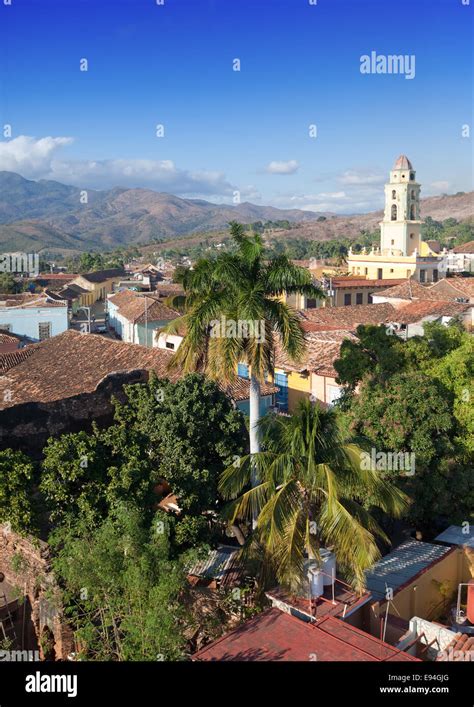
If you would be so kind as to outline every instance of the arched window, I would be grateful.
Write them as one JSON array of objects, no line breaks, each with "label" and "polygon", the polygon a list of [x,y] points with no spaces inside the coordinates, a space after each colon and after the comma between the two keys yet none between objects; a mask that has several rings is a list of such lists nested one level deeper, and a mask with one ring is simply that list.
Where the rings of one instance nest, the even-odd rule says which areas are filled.
[{"label": "arched window", "polygon": [[411,190],[411,197],[414,201],[415,197],[415,190]]},{"label": "arched window", "polygon": [[415,176],[413,172],[411,172],[410,175],[410,180],[412,180],[412,182],[415,178]]},{"label": "arched window", "polygon": [[412,204],[410,208],[410,220],[415,220],[416,217],[415,212],[415,205]]},{"label": "arched window", "polygon": [[391,219],[392,221],[396,221],[397,219],[397,207],[394,203],[391,208]]},{"label": "arched window", "polygon": [[396,190],[392,190],[392,199],[396,199]]}]

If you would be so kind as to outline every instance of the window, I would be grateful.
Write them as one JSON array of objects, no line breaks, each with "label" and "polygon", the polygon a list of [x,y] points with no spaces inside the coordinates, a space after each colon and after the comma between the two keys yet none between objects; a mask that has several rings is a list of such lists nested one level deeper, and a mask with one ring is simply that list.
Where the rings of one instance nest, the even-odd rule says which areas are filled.
[{"label": "window", "polygon": [[410,239],[413,239],[414,238],[414,234],[412,233],[410,233]]},{"label": "window", "polygon": [[390,270],[390,273],[393,273],[394,271],[394,270],[392,267]]},{"label": "window", "polygon": [[377,279],[383,279],[383,270],[382,268],[378,268],[377,273]]},{"label": "window", "polygon": [[368,304],[372,304],[373,302],[373,295],[369,293],[368,298]]},{"label": "window", "polygon": [[397,207],[394,203],[391,208],[391,219],[392,221],[396,221],[397,219]]},{"label": "window", "polygon": [[44,322],[38,324],[39,340],[42,341],[51,337],[51,322]]},{"label": "window", "polygon": [[288,409],[288,384],[287,375],[284,373],[275,373],[275,384],[279,389],[275,396],[276,400],[276,404],[279,410],[286,412]]},{"label": "window", "polygon": [[356,305],[362,305],[363,303],[363,293],[356,293]]},{"label": "window", "polygon": [[394,239],[391,240],[391,244],[393,247],[394,243]]},{"label": "window", "polygon": [[410,208],[410,220],[415,220],[416,217],[415,212],[415,205],[412,204]]},{"label": "window", "polygon": [[368,269],[366,266],[365,271],[365,275],[368,275]]},{"label": "window", "polygon": [[411,197],[414,201],[415,197],[415,190],[411,190]]},{"label": "window", "polygon": [[437,282],[439,277],[439,274],[437,269],[434,269],[433,272],[433,282]]},{"label": "window", "polygon": [[420,271],[420,281],[421,283],[425,283],[426,281],[426,270],[422,269]]},{"label": "window", "polygon": [[238,376],[247,379],[249,378],[249,374],[248,365],[244,363],[239,363],[238,366]]},{"label": "window", "polygon": [[0,323],[0,330],[6,331],[10,332],[11,330],[11,324],[4,324]]},{"label": "window", "polygon": [[312,309],[317,307],[317,304],[316,299],[311,299],[311,298],[306,300],[306,308],[308,309]]},{"label": "window", "polygon": [[351,305],[351,295],[349,292],[348,294],[344,294],[344,305],[347,306]]},{"label": "window", "polygon": [[410,180],[414,181],[413,180],[415,179],[415,175],[412,171],[410,174]]},{"label": "window", "polygon": [[396,190],[392,190],[392,199],[396,199]]},{"label": "window", "polygon": [[166,348],[169,349],[174,350],[175,348],[175,344],[167,341],[165,345]]}]

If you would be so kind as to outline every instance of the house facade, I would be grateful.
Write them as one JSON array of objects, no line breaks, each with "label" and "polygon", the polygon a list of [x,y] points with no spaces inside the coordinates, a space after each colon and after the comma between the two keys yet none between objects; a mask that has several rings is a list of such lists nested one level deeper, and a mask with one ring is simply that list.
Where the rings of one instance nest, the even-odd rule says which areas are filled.
[{"label": "house facade", "polygon": [[4,295],[0,302],[0,330],[28,338],[34,341],[41,341],[65,332],[69,328],[68,310],[67,303],[54,300],[43,293],[39,295],[33,295],[24,293],[20,295]]}]

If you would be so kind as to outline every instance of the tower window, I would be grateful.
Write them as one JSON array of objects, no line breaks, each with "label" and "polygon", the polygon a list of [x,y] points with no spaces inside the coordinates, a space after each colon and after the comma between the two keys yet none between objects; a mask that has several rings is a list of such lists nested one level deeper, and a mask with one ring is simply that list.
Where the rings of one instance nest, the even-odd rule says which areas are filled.
[{"label": "tower window", "polygon": [[392,199],[396,199],[396,190],[392,190]]},{"label": "tower window", "polygon": [[415,220],[415,206],[413,205],[411,205],[410,210],[410,220]]},{"label": "tower window", "polygon": [[415,199],[415,190],[412,190],[411,193],[411,198],[414,199]]},{"label": "tower window", "polygon": [[405,176],[406,175],[402,174],[402,178],[405,178]]},{"label": "tower window", "polygon": [[413,172],[411,172],[410,175],[410,180],[414,180],[415,176]]},{"label": "tower window", "polygon": [[396,221],[397,219],[397,207],[394,203],[391,208],[391,219],[392,221]]},{"label": "tower window", "polygon": [[392,238],[391,243],[392,247],[394,245],[394,241]]},{"label": "tower window", "polygon": [[410,239],[413,239],[414,238],[414,234],[412,233],[410,233]]}]

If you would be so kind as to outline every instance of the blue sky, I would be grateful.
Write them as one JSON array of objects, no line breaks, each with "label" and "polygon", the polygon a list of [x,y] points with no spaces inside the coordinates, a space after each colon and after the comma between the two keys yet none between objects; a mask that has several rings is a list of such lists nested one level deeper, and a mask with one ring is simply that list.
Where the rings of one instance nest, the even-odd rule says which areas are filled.
[{"label": "blue sky", "polygon": [[[472,189],[472,142],[462,135],[462,126],[472,122],[472,5],[464,6],[462,0],[318,0],[315,6],[308,0],[164,0],[164,6],[153,0],[13,0],[9,6],[0,5],[0,126],[11,125],[12,135],[0,140],[0,169],[14,170],[29,178],[50,178],[84,187],[140,186],[218,202],[230,202],[237,190],[242,201],[344,213],[366,211],[382,206],[384,181],[397,154],[404,153],[413,161],[424,195]],[[374,51],[379,55],[415,56],[415,76],[410,80],[402,74],[361,74],[360,57]],[[79,70],[80,59],[88,60],[88,72]],[[164,125],[164,137],[156,137],[156,125]],[[309,125],[316,125],[317,138],[309,137]],[[240,71],[233,71],[233,59],[240,59]]]}]

